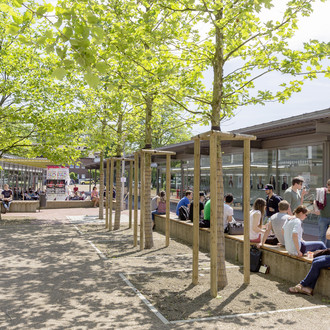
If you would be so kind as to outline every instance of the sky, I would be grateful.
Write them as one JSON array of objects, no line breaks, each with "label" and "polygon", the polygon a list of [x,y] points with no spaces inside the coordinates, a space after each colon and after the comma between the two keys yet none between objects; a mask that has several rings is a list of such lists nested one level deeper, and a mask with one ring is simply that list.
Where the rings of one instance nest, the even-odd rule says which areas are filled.
[{"label": "sky", "polygon": [[[221,123],[221,127],[223,131],[230,131],[241,128],[247,127],[302,114],[330,108],[330,78],[320,78],[316,80],[305,82],[300,93],[294,94],[285,104],[275,103],[268,103],[264,106],[248,106],[239,108],[235,113],[234,117]],[[299,30],[296,34],[295,38],[292,42],[292,46],[295,47],[303,42],[311,39],[315,39],[322,41],[330,42],[330,21],[329,17],[330,11],[330,2],[329,0],[324,3],[320,3],[320,1],[313,5],[314,11],[310,17],[300,19]],[[275,0],[276,6],[272,9],[271,14],[268,18],[273,18],[277,13],[281,13],[283,0]],[[195,134],[208,131],[210,127],[195,125],[193,129]],[[258,82],[271,88],[273,81],[267,78]],[[205,78],[211,85],[213,78],[213,73],[210,71],[205,74]],[[281,76],[277,78],[283,79]]]}]

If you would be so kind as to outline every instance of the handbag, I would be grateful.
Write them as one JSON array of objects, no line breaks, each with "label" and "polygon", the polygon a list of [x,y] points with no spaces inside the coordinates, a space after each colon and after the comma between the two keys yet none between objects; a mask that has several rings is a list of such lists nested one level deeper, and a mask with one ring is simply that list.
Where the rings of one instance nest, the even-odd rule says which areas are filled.
[{"label": "handbag", "polygon": [[257,248],[256,246],[252,246],[250,250],[250,271],[253,272],[258,272],[261,264],[261,261],[262,251]]},{"label": "handbag", "polygon": [[230,235],[240,235],[244,234],[244,224],[240,222],[230,222],[232,223],[228,223],[225,229],[225,233],[229,234]]},{"label": "handbag", "polygon": [[266,240],[265,243],[266,244],[273,245],[277,245],[279,242],[276,236],[274,235],[269,235]]}]

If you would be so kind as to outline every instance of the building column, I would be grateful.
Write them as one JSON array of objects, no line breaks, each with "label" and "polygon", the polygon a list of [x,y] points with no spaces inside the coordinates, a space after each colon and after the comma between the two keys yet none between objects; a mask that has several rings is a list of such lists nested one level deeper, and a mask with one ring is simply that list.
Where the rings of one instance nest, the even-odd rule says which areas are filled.
[{"label": "building column", "polygon": [[321,181],[325,184],[328,179],[330,179],[330,141],[325,141],[323,144],[323,181]]}]

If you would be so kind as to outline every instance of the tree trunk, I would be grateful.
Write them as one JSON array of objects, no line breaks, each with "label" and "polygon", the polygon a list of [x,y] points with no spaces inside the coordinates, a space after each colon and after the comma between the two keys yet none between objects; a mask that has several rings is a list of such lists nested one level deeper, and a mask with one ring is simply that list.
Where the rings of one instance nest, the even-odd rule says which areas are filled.
[{"label": "tree trunk", "polygon": [[104,199],[103,195],[104,191],[104,153],[105,152],[101,151],[100,156],[100,179],[99,200],[99,219],[103,219],[104,218],[103,214],[104,206]]},{"label": "tree trunk", "polygon": [[[121,161],[117,159],[115,169],[116,167],[116,198],[115,213],[114,230],[118,230],[120,228],[121,208],[122,189],[121,178]],[[122,157],[123,150],[122,137],[123,116],[120,112],[118,119],[117,133],[118,139],[117,149],[116,151],[117,157]],[[112,187],[110,187],[110,191],[112,192]]]},{"label": "tree trunk", "polygon": [[[225,243],[223,223],[224,195],[222,162],[221,145],[219,137],[217,140],[217,189],[218,193],[216,197],[218,202],[217,219],[217,284],[219,289],[222,289],[228,284],[225,266]],[[221,103],[222,99],[223,83],[223,68],[224,64],[223,53],[223,33],[218,24],[215,24],[215,35],[216,45],[215,55],[213,61],[214,80],[213,87],[212,105],[211,124],[212,125],[211,129],[220,130],[221,111],[222,105]],[[219,10],[216,15],[216,22],[218,23],[222,18],[222,10]]]},{"label": "tree trunk", "polygon": [[[146,153],[145,162],[145,192],[144,196],[145,206],[144,210],[145,210],[144,214],[145,234],[145,249],[149,249],[153,247],[153,234],[152,230],[151,207],[150,203],[151,199],[151,155]],[[145,149],[151,148],[152,142],[152,128],[151,124],[152,114],[153,99],[147,95],[146,100],[146,120],[145,143]]]}]

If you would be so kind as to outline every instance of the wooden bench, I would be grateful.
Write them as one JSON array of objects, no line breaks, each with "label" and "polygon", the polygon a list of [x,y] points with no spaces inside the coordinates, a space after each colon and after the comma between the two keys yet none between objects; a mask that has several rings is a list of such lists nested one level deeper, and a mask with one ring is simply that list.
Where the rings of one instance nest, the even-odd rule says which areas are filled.
[{"label": "wooden bench", "polygon": [[[265,245],[261,247],[262,253],[262,264],[269,265],[271,274],[285,280],[287,280],[295,284],[299,283],[307,274],[311,266],[312,260],[305,257],[300,257],[289,255],[285,248],[280,246]],[[171,213],[170,224],[170,235],[171,237],[180,239],[191,246],[193,242],[193,224],[189,221],[182,221],[175,219],[176,215]],[[227,260],[243,264],[243,243],[244,239],[243,235],[231,235],[225,234],[225,255]],[[330,269],[322,269],[314,291],[330,298]],[[209,251],[210,239],[210,230],[207,228],[199,228],[199,245],[201,250]],[[156,231],[163,233],[165,232],[165,215],[155,215]],[[255,243],[250,244],[255,246]]]},{"label": "wooden bench", "polygon": [[[36,212],[36,211],[39,206],[39,201],[23,200],[13,200],[10,205],[9,212]],[[4,212],[5,210],[3,205],[1,201],[1,212]]]}]

